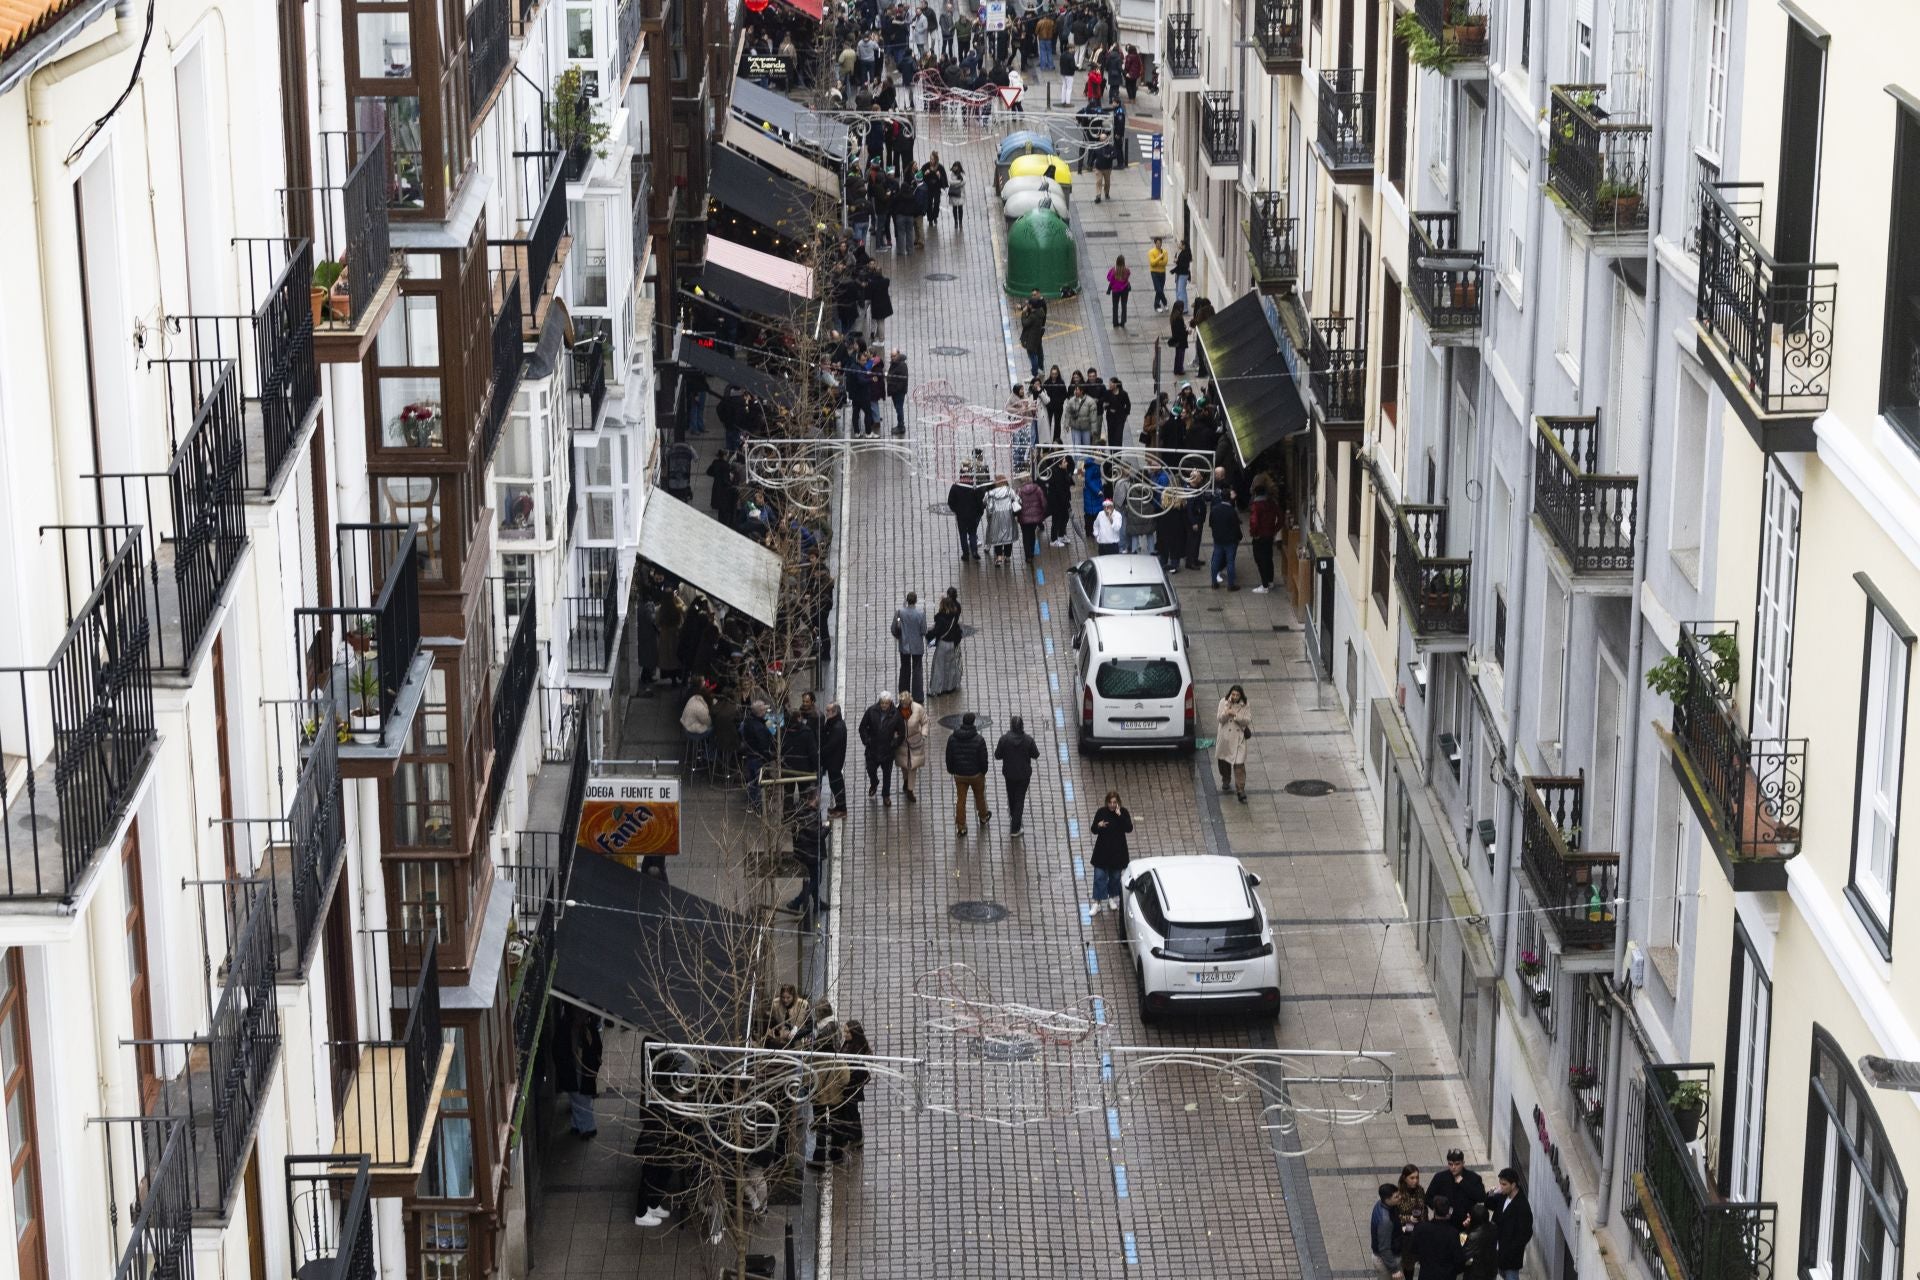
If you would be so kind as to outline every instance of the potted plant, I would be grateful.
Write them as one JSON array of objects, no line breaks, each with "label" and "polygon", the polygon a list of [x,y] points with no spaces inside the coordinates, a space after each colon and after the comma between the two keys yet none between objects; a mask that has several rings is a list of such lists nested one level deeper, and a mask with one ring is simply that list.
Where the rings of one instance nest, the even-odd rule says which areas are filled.
[{"label": "potted plant", "polygon": [[1614,180],[1602,180],[1596,191],[1596,212],[1604,218],[1610,216],[1614,226],[1629,226],[1636,222],[1642,195],[1636,185],[1629,182]]},{"label": "potted plant", "polygon": [[1532,949],[1523,949],[1519,954],[1516,968],[1523,978],[1532,979],[1540,976],[1544,968],[1542,960],[1538,952]]},{"label": "potted plant", "polygon": [[1457,4],[1455,8],[1454,18],[1456,25],[1449,30],[1449,41],[1457,48],[1463,47],[1483,49],[1486,44],[1487,16],[1483,13],[1465,12],[1465,4]]},{"label": "potted plant", "polygon": [[400,429],[404,440],[409,447],[420,448],[439,447],[443,441],[441,408],[436,402],[415,402],[404,407],[400,414]]},{"label": "potted plant", "polygon": [[343,639],[355,653],[364,657],[375,648],[377,636],[377,621],[372,615],[361,618],[345,630]]},{"label": "potted plant", "polygon": [[1605,1108],[1605,1103],[1596,1098],[1591,1104],[1583,1108],[1583,1118],[1588,1127],[1597,1134],[1604,1128]]},{"label": "potted plant", "polygon": [[1569,1084],[1576,1090],[1590,1090],[1597,1084],[1597,1074],[1591,1066],[1580,1065],[1569,1068]]},{"label": "potted plant", "polygon": [[344,263],[331,259],[321,259],[314,265],[310,293],[313,323],[317,326],[326,318],[330,293],[341,280],[345,272]]},{"label": "potted plant", "polygon": [[1403,12],[1396,21],[1395,32],[1406,45],[1409,61],[1425,69],[1444,75],[1451,68],[1455,60],[1452,43],[1436,37],[1412,12]]},{"label": "potted plant", "polygon": [[382,691],[377,659],[369,658],[358,662],[349,678],[348,689],[357,702],[351,713],[353,733],[358,739],[370,735],[377,740],[381,727],[381,714],[378,703]]},{"label": "potted plant", "polygon": [[1708,1090],[1705,1082],[1696,1080],[1679,1081],[1669,1094],[1667,1099],[1671,1113],[1688,1142],[1698,1137],[1708,1101]]},{"label": "potted plant", "polygon": [[[1703,634],[1694,633],[1695,643],[1705,651],[1697,654],[1698,660],[1706,663],[1718,697],[1729,696],[1739,679],[1739,660],[1736,636],[1731,632],[1711,632]],[[1687,691],[1688,669],[1686,662],[1678,653],[1662,659],[1648,668],[1644,679],[1648,688],[1675,701],[1680,701]]]},{"label": "potted plant", "polygon": [[555,146],[569,157],[569,163],[576,166],[575,173],[584,166],[586,153],[604,157],[610,131],[606,123],[595,118],[592,97],[586,92],[585,79],[581,69],[574,65],[566,69],[555,79],[546,109],[546,122]]},{"label": "potted plant", "polygon": [[1534,991],[1532,995],[1532,1001],[1536,1009],[1545,1010],[1551,1005],[1551,992],[1543,987]]}]

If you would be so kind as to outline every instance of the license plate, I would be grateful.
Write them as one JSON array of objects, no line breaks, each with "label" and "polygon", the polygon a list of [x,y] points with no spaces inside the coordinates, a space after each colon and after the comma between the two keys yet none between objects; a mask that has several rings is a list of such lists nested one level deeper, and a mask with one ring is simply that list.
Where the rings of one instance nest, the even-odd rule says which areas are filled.
[{"label": "license plate", "polygon": [[1158,727],[1163,722],[1158,720],[1123,720],[1119,723],[1124,730],[1152,730]]},{"label": "license plate", "polygon": [[1215,968],[1193,970],[1190,975],[1192,981],[1197,985],[1227,985],[1236,982],[1241,975],[1240,971]]}]

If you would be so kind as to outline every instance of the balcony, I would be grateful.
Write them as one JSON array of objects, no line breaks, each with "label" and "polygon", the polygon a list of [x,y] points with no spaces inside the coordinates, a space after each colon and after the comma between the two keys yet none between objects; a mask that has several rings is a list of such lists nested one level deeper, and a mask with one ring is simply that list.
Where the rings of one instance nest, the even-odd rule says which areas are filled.
[{"label": "balcony", "polygon": [[1202,96],[1201,125],[1201,146],[1209,177],[1218,180],[1231,180],[1238,177],[1242,158],[1242,108],[1236,105],[1236,95],[1229,91],[1207,91]]},{"label": "balcony", "polygon": [[510,0],[479,0],[467,11],[464,55],[466,67],[468,98],[468,129],[474,128],[487,112],[511,64],[509,41]]},{"label": "balcony", "polygon": [[500,270],[492,272],[493,317],[490,337],[492,372],[483,426],[482,451],[486,466],[490,464],[515,397],[525,359],[524,326],[520,276],[516,272]]},{"label": "balcony", "polygon": [[45,666],[0,669],[0,849],[5,859],[0,905],[75,904],[102,849],[116,843],[130,804],[141,789],[156,747],[152,689],[150,630],[141,534],[122,529],[60,529],[63,582],[74,583],[80,574],[93,574],[86,598],[68,612],[68,626]]},{"label": "balcony", "polygon": [[1468,629],[1470,560],[1446,556],[1446,507],[1435,505],[1402,505],[1398,510],[1396,543],[1394,559],[1396,576],[1416,646],[1440,639],[1465,641]]},{"label": "balcony", "polygon": [[586,412],[577,419],[575,430],[592,431],[600,427],[608,396],[608,372],[609,354],[606,335],[596,334],[575,344],[570,353],[571,391],[582,400]]},{"label": "balcony", "polygon": [[1532,893],[1540,907],[1542,922],[1555,930],[1566,950],[1611,950],[1614,940],[1619,879],[1619,854],[1610,852],[1594,853],[1581,851],[1583,807],[1583,777],[1528,777],[1526,781],[1527,804],[1523,814],[1522,864]]},{"label": "balcony", "polygon": [[1472,345],[1479,338],[1482,321],[1481,302],[1482,250],[1465,248],[1458,245],[1459,216],[1451,212],[1414,212],[1410,220],[1408,254],[1408,293],[1428,326],[1434,345]]},{"label": "balcony", "polygon": [[1800,852],[1806,738],[1751,738],[1742,727],[1732,702],[1740,671],[1734,623],[1700,622],[1682,624],[1677,655],[1681,673],[1680,688],[1673,694],[1674,726],[1669,738],[1674,767],[1736,892],[1786,889],[1786,863]]},{"label": "balcony", "polygon": [[1490,47],[1488,32],[1488,0],[1415,0],[1414,15],[1419,24],[1439,46],[1438,68],[1452,75],[1477,78],[1485,76]]},{"label": "balcony", "polygon": [[131,1041],[143,1072],[153,1071],[162,1081],[149,1107],[156,1116],[180,1121],[187,1142],[191,1206],[196,1226],[221,1226],[231,1219],[250,1154],[262,1104],[269,1090],[281,1042],[280,1016],[277,1004],[274,921],[268,887],[256,882],[237,887],[231,918],[237,924],[225,962],[213,967],[203,947],[203,963],[220,987],[206,1033],[190,1039]]},{"label": "balcony", "polygon": [[568,220],[564,157],[560,151],[514,152],[522,179],[518,233],[514,237],[488,242],[498,253],[499,264],[519,277],[523,314],[523,335],[528,342],[537,341],[547,308],[560,277],[559,269],[570,243],[567,236]]},{"label": "balcony", "polygon": [[616,55],[614,65],[615,81],[609,98],[615,104],[624,99],[627,86],[637,72],[637,60],[648,6],[641,0],[620,0],[616,20]]},{"label": "balcony", "polygon": [[1644,252],[1649,218],[1647,202],[1651,124],[1611,120],[1603,104],[1605,85],[1560,85],[1553,88],[1549,119],[1548,191],[1578,227],[1590,234],[1596,252],[1636,254]]},{"label": "balcony", "polygon": [[1164,64],[1167,78],[1176,92],[1183,87],[1190,90],[1199,88],[1200,68],[1199,33],[1196,16],[1191,13],[1178,13],[1167,16]]},{"label": "balcony", "polygon": [[568,623],[567,661],[569,673],[590,676],[610,676],[620,621],[620,575],[614,549],[607,547],[582,548],[581,568],[575,593],[562,599]]},{"label": "balcony", "polygon": [[374,1253],[372,1183],[369,1161],[363,1156],[346,1163],[333,1156],[290,1156],[285,1159],[287,1214],[293,1276],[300,1280],[379,1280]]},{"label": "balcony", "polygon": [[1283,294],[1293,289],[1297,276],[1296,238],[1297,219],[1286,216],[1286,198],[1283,192],[1269,190],[1253,193],[1251,200],[1251,216],[1245,226],[1254,285],[1263,294]]},{"label": "balcony", "polygon": [[1366,86],[1363,70],[1352,68],[1321,71],[1318,99],[1319,125],[1316,147],[1329,176],[1337,183],[1371,183],[1374,163],[1376,93]]},{"label": "balcony", "polygon": [[1823,263],[1778,264],[1759,238],[1762,208],[1760,184],[1702,183],[1696,316],[1698,351],[1759,446],[1766,451],[1810,451],[1816,447],[1812,423],[1828,406],[1837,293],[1837,266]]},{"label": "balcony", "polygon": [[365,357],[379,328],[396,303],[403,264],[391,248],[388,191],[391,179],[389,143],[383,133],[329,132],[321,134],[320,162],[323,185],[310,191],[289,191],[289,197],[313,201],[317,261],[310,295],[315,351],[320,362],[357,364]]},{"label": "balcony", "polygon": [[110,1220],[116,1228],[124,1216],[127,1233],[112,1280],[192,1280],[194,1273],[192,1180],[189,1143],[183,1123],[172,1119],[144,1117],[108,1117],[95,1120],[103,1133]]},{"label": "balcony", "polygon": [[383,1197],[411,1195],[416,1189],[437,1120],[454,1050],[443,1030],[437,944],[430,939],[422,946],[403,945],[396,934],[394,938],[394,1013],[405,1017],[397,1037],[355,1042],[347,1047],[353,1056],[354,1072],[338,1114],[333,1152],[335,1170],[357,1168],[363,1156],[371,1177],[371,1194]]},{"label": "balcony", "polygon": [[1360,339],[1358,322],[1339,316],[1312,319],[1309,331],[1309,387],[1324,430],[1333,438],[1357,441],[1364,416],[1367,374],[1366,350]]},{"label": "balcony", "polygon": [[491,714],[495,754],[486,795],[486,824],[489,829],[512,769],[531,697],[539,675],[539,650],[536,622],[537,611],[530,597],[513,621],[512,633],[496,666]]},{"label": "balcony", "polygon": [[149,643],[153,672],[171,682],[190,683],[224,607],[226,591],[249,544],[243,489],[246,448],[238,362],[180,358],[153,362],[164,368],[171,460],[165,472],[115,472],[89,477],[98,485],[104,517],[113,525],[140,529],[153,554],[147,565]]},{"label": "balcony", "polygon": [[1304,45],[1304,31],[1301,19],[1301,0],[1255,0],[1253,19],[1253,43],[1264,70],[1270,74],[1298,74],[1301,69]]},{"label": "balcony", "polygon": [[1549,532],[1574,574],[1631,574],[1634,564],[1634,541],[1637,524],[1637,476],[1597,474],[1599,414],[1585,417],[1536,417],[1534,513]]},{"label": "balcony", "polygon": [[1704,1064],[1649,1065],[1645,1069],[1638,1158],[1630,1163],[1632,1188],[1646,1219],[1656,1253],[1669,1280],[1772,1280],[1774,1273],[1774,1237],[1777,1215],[1774,1203],[1728,1202],[1716,1191],[1691,1144],[1697,1142],[1709,1110],[1712,1066]]},{"label": "balcony", "polygon": [[301,731],[305,746],[328,715],[348,728],[339,744],[342,772],[347,777],[391,777],[422,699],[433,660],[420,644],[418,536],[414,526],[393,524],[342,524],[336,529],[336,605],[297,609],[295,614],[297,653],[313,696]]}]

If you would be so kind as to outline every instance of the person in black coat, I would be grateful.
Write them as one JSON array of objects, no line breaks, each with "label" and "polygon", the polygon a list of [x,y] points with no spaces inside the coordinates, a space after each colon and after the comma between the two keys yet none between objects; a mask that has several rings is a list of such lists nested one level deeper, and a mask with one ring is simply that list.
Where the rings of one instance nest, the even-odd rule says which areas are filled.
[{"label": "person in black coat", "polygon": [[1236,576],[1237,551],[1243,535],[1239,514],[1234,505],[1231,489],[1216,489],[1209,515],[1209,521],[1213,544],[1210,574],[1213,587],[1218,588],[1224,581],[1229,591],[1239,591]]},{"label": "person in black coat", "polygon": [[876,267],[869,269],[865,286],[865,295],[872,326],[871,338],[877,343],[884,337],[884,324],[894,313],[890,290],[890,279]]},{"label": "person in black coat", "polygon": [[705,473],[712,481],[710,508],[716,520],[729,527],[733,524],[738,504],[738,490],[733,461],[728,452],[719,452],[705,469]]},{"label": "person in black coat", "polygon": [[1120,379],[1116,376],[1111,382],[1103,398],[1102,409],[1105,418],[1107,445],[1112,448],[1118,448],[1122,443],[1125,426],[1132,407],[1130,396],[1124,389]]},{"label": "person in black coat", "polygon": [[844,778],[844,769],[848,744],[848,730],[840,705],[834,701],[827,706],[820,734],[820,767],[832,796],[831,816],[844,816],[846,812],[846,788]]},{"label": "person in black coat", "polygon": [[878,699],[864,714],[858,728],[864,751],[870,798],[877,794],[884,805],[890,805],[890,788],[896,754],[904,740],[904,727],[891,692],[882,691]]},{"label": "person in black coat", "polygon": [[1457,1148],[1447,1151],[1445,1168],[1433,1177],[1428,1189],[1429,1200],[1444,1196],[1452,1207],[1454,1222],[1464,1229],[1472,1207],[1484,1201],[1487,1195],[1483,1180],[1478,1173],[1466,1167],[1463,1151]]},{"label": "person in black coat", "polygon": [[1497,1193],[1486,1201],[1493,1215],[1497,1247],[1499,1272],[1504,1280],[1517,1280],[1524,1262],[1526,1249],[1533,1235],[1533,1215],[1516,1169],[1505,1167],[1499,1172]]},{"label": "person in black coat", "polygon": [[787,718],[780,735],[780,752],[784,772],[791,774],[817,774],[819,770],[819,734],[821,723],[813,692],[805,692],[802,696],[800,707]]},{"label": "person in black coat", "polygon": [[1458,1228],[1451,1220],[1451,1206],[1444,1196],[1431,1196],[1429,1200],[1430,1217],[1415,1227],[1402,1258],[1403,1273],[1417,1276],[1417,1280],[1456,1280],[1466,1262]]},{"label": "person in black coat", "polygon": [[[1074,467],[1070,458],[1056,457],[1050,464],[1043,477],[1050,527],[1051,545],[1058,547],[1066,545],[1066,534],[1069,522],[1074,479]],[[1055,442],[1058,443],[1058,431],[1056,426]]]},{"label": "person in black coat", "polygon": [[1092,913],[1120,909],[1121,876],[1130,860],[1127,837],[1134,827],[1130,812],[1122,805],[1117,791],[1110,791],[1088,825],[1096,841],[1091,860],[1095,869]]},{"label": "person in black coat", "polygon": [[571,1114],[571,1131],[584,1141],[597,1135],[595,1101],[598,1091],[598,1076],[603,1064],[603,1044],[597,1018],[567,1006],[558,1022],[554,1059],[556,1088],[569,1095]]},{"label": "person in black coat", "polygon": [[945,753],[945,767],[956,784],[955,805],[955,823],[957,836],[968,835],[966,823],[966,802],[968,794],[972,793],[979,822],[984,827],[992,815],[986,806],[985,789],[985,776],[991,764],[986,743],[976,727],[976,713],[969,711],[964,714],[961,727],[948,738]]},{"label": "person in black coat", "polygon": [[803,804],[796,818],[793,839],[793,857],[802,869],[803,883],[796,895],[784,905],[786,910],[808,920],[815,911],[830,906],[820,900],[819,887],[822,861],[829,848],[831,830],[819,810],[820,798],[818,791],[813,791]]},{"label": "person in black coat", "polygon": [[761,803],[761,770],[778,757],[773,732],[766,719],[768,705],[763,699],[755,699],[750,705],[740,727],[740,752],[750,808],[758,813]]},{"label": "person in black coat", "polygon": [[1024,800],[1033,774],[1033,762],[1039,758],[1039,745],[1025,732],[1022,716],[1011,716],[1008,730],[1001,736],[994,750],[994,758],[1001,761],[1009,815],[1009,837],[1022,835]]},{"label": "person in black coat", "polygon": [[985,486],[973,482],[972,477],[964,475],[951,485],[947,497],[947,503],[954,516],[960,542],[962,559],[978,561],[980,557],[978,546],[978,528],[984,513]]}]

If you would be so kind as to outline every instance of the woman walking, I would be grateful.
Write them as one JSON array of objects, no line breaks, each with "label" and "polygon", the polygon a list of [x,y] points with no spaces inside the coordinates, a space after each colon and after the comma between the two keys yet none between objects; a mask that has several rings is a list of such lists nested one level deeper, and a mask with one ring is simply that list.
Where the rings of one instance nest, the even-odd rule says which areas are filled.
[{"label": "woman walking", "polygon": [[1187,241],[1183,237],[1178,244],[1173,265],[1173,271],[1176,302],[1182,306],[1186,303],[1191,274],[1192,253]]},{"label": "woman walking", "polygon": [[1024,474],[1017,496],[1019,504],[1018,519],[1024,558],[1030,566],[1037,560],[1040,530],[1047,517],[1047,494],[1033,474]]},{"label": "woman walking", "polygon": [[1156,314],[1167,307],[1165,287],[1168,259],[1168,255],[1163,242],[1163,237],[1155,236],[1148,254],[1148,270],[1154,293],[1152,308]]},{"label": "woman walking", "polygon": [[886,392],[895,410],[895,426],[893,434],[897,437],[906,435],[904,406],[910,385],[908,362],[903,352],[896,348],[891,353],[885,376]]},{"label": "woman walking", "polygon": [[995,477],[995,486],[987,495],[985,508],[986,540],[992,550],[995,565],[1002,568],[1010,562],[1015,538],[1017,502],[1005,475]]},{"label": "woman walking", "polygon": [[1246,804],[1246,767],[1248,742],[1252,731],[1252,720],[1245,693],[1242,685],[1234,684],[1220,702],[1217,709],[1217,733],[1215,743],[1215,760],[1220,776],[1220,788],[1223,793],[1231,787],[1240,803]]},{"label": "woman walking", "polygon": [[1050,522],[1050,545],[1057,548],[1066,546],[1066,531],[1069,523],[1074,469],[1071,459],[1057,454],[1045,472],[1046,509]]},{"label": "woman walking", "polygon": [[1127,305],[1131,287],[1131,273],[1126,263],[1125,256],[1117,256],[1114,265],[1107,274],[1108,291],[1111,298],[1112,321],[1113,327],[1125,329],[1126,325]]},{"label": "woman walking", "polygon": [[1189,341],[1189,333],[1184,300],[1176,300],[1170,312],[1168,345],[1174,353],[1173,376],[1178,377],[1185,373],[1185,365],[1186,353]]},{"label": "woman walking", "polygon": [[964,205],[965,175],[962,163],[957,160],[952,166],[947,184],[947,195],[955,231],[960,231],[963,225]]},{"label": "woman walking", "polygon": [[956,588],[949,587],[939,604],[927,635],[934,651],[928,681],[929,696],[941,696],[959,691],[963,677],[961,609]]},{"label": "woman walking", "polygon": [[1069,389],[1059,367],[1056,363],[1048,371],[1041,387],[1045,402],[1047,417],[1050,425],[1052,443],[1060,444],[1062,440],[1062,416]]},{"label": "woman walking", "polygon": [[1274,578],[1274,542],[1280,526],[1280,507],[1273,497],[1272,482],[1264,474],[1254,481],[1248,518],[1254,558],[1261,583],[1253,589],[1255,594],[1266,594],[1272,590]]},{"label": "woman walking", "polygon": [[915,776],[926,765],[929,716],[923,706],[915,702],[910,691],[902,690],[897,700],[903,730],[896,756],[896,766],[901,774],[903,795],[909,803],[917,803],[917,795],[913,788]]},{"label": "woman walking", "polygon": [[1094,877],[1092,914],[1097,914],[1104,910],[1116,911],[1120,908],[1121,875],[1130,861],[1127,836],[1134,829],[1130,813],[1122,804],[1118,791],[1109,791],[1090,824],[1095,843],[1091,861],[1095,869]]}]

